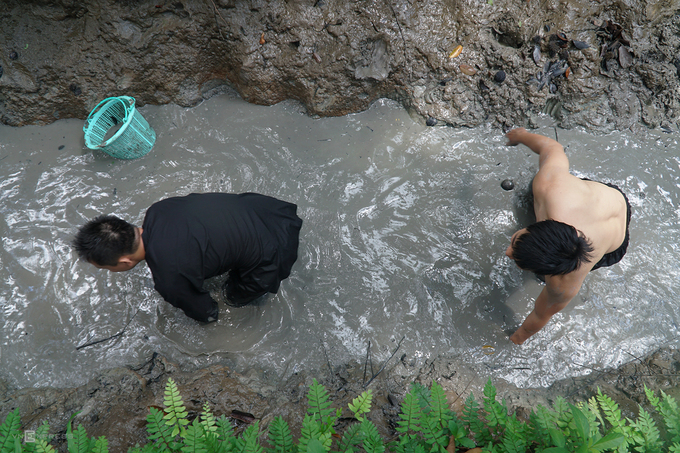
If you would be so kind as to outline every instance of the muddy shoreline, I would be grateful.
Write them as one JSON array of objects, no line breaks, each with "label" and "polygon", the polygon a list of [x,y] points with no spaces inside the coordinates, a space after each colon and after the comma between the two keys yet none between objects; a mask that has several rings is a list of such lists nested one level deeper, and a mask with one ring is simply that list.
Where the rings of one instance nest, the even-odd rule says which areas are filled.
[{"label": "muddy shoreline", "polygon": [[[275,382],[263,372],[253,369],[244,374],[234,372],[228,366],[216,365],[193,371],[183,370],[161,356],[154,355],[145,363],[135,366],[114,368],[102,373],[78,388],[40,388],[12,389],[0,380],[0,421],[11,411],[19,407],[23,430],[34,430],[45,421],[49,422],[56,447],[66,452],[66,424],[76,412],[75,422],[84,426],[90,437],[107,436],[111,451],[126,451],[129,447],[146,442],[146,418],[150,406],[162,406],[164,386],[170,376],[176,381],[191,417],[199,413],[204,403],[209,402],[214,414],[230,416],[233,410],[249,413],[259,420],[264,431],[275,416],[280,415],[290,424],[294,437],[298,436],[306,408],[306,392],[314,377],[327,387],[334,407],[343,408],[364,390],[373,389],[374,401],[370,417],[386,440],[393,437],[402,399],[413,381],[429,386],[434,380],[442,385],[452,408],[459,412],[470,392],[480,401],[483,388],[488,379],[480,369],[463,364],[455,358],[440,357],[416,367],[408,357],[396,359],[372,380],[364,364],[354,363],[327,368],[316,375],[306,372],[294,374],[283,382]],[[619,404],[625,417],[635,417],[639,404],[647,408],[644,386],[679,398],[680,350],[664,348],[615,369],[594,370],[590,375],[558,381],[548,388],[518,388],[501,380],[492,380],[498,391],[498,397],[506,400],[509,409],[520,417],[527,417],[537,405],[549,406],[559,395],[572,402],[586,400],[600,389]],[[233,420],[239,430],[245,428],[244,422]]]}]

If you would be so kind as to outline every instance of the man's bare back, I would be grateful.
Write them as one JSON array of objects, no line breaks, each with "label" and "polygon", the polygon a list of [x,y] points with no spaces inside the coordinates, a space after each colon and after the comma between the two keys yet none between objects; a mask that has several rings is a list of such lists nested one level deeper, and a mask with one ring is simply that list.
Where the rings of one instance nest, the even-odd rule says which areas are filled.
[{"label": "man's bare back", "polygon": [[[569,173],[569,162],[562,146],[550,138],[528,132],[523,127],[507,132],[508,146],[523,144],[539,155],[539,170],[533,181],[534,209],[537,223],[547,221],[556,221],[575,228],[590,246],[572,272],[554,275],[545,275],[546,286],[536,300],[535,308],[522,325],[510,338],[515,344],[520,344],[543,327],[553,315],[565,307],[578,292],[586,276],[606,254],[617,251],[627,240],[628,207],[626,199],[620,191],[601,183],[577,178]],[[523,229],[515,233],[505,254],[514,260],[514,242],[528,232]]]}]

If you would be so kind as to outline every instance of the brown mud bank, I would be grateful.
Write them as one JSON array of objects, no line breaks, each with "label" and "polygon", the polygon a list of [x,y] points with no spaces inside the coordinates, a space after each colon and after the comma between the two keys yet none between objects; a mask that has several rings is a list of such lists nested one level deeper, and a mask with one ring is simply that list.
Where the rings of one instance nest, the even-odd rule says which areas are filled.
[{"label": "brown mud bank", "polygon": [[[263,373],[252,370],[246,374],[235,373],[226,366],[217,365],[191,372],[182,370],[162,357],[154,355],[149,361],[136,367],[123,367],[108,370],[79,388],[61,389],[50,388],[10,389],[0,381],[0,421],[11,411],[19,407],[23,430],[34,430],[45,421],[49,422],[55,439],[53,443],[65,452],[66,426],[71,416],[78,413],[75,423],[83,425],[91,437],[107,436],[111,451],[126,451],[129,447],[146,442],[146,418],[150,406],[162,406],[166,381],[171,376],[177,383],[191,417],[201,412],[204,403],[208,401],[214,414],[231,416],[233,411],[244,412],[261,421],[263,431],[275,416],[280,415],[289,423],[295,437],[299,435],[306,408],[306,392],[313,378],[317,378],[329,391],[334,407],[346,409],[349,402],[367,388],[373,389],[374,401],[370,417],[386,440],[395,436],[401,401],[413,381],[429,386],[434,380],[442,385],[452,408],[459,412],[470,392],[480,401],[486,379],[479,371],[455,359],[440,357],[419,367],[410,365],[416,361],[404,356],[372,379],[364,364],[350,364],[320,371],[318,375],[299,373],[278,384],[270,382]],[[596,393],[598,388],[618,402],[624,415],[630,417],[637,413],[638,403],[647,407],[644,386],[679,397],[680,351],[673,349],[662,349],[644,358],[640,358],[617,369],[594,370],[590,375],[556,382],[549,388],[521,389],[498,380],[493,381],[499,397],[505,399],[510,410],[521,417],[527,417],[538,404],[549,406],[559,395],[570,401],[583,401]],[[242,429],[248,420],[241,416],[233,422]]]},{"label": "brown mud bank", "polygon": [[248,102],[269,105],[291,98],[302,102],[310,115],[337,116],[365,109],[381,96],[398,100],[412,112],[434,123],[469,127],[487,123],[503,126],[530,125],[539,112],[551,114],[562,128],[581,126],[595,132],[662,127],[665,131],[677,131],[680,106],[678,49],[680,45],[680,5],[677,1],[455,0],[286,0],[164,0],[142,1],[120,0],[4,0],[0,6],[0,122],[10,125],[46,124],[62,118],[85,118],[98,101],[108,96],[133,95],[141,105],[174,103],[192,107],[224,85],[232,85]]}]

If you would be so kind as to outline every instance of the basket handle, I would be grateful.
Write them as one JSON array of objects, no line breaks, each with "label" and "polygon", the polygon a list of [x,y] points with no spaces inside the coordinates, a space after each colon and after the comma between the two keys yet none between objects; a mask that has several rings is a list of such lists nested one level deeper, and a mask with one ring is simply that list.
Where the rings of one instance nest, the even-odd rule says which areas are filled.
[{"label": "basket handle", "polygon": [[124,106],[125,112],[125,116],[122,120],[123,123],[126,122],[130,114],[134,112],[135,98],[128,96],[122,96],[118,97],[109,97],[104,99],[95,106],[90,113],[87,118],[84,125],[83,129],[86,130],[90,120],[94,115],[98,112],[102,105],[109,101],[114,100],[120,101]]}]

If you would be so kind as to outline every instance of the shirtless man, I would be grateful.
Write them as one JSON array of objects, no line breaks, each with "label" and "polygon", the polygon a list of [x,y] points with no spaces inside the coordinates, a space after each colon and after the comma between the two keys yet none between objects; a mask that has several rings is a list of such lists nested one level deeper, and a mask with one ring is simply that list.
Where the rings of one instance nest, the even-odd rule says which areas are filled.
[{"label": "shirtless man", "polygon": [[539,170],[533,181],[534,210],[537,223],[533,224],[514,233],[505,254],[522,269],[531,271],[544,276],[546,285],[535,301],[535,307],[517,331],[509,339],[516,344],[521,344],[547,324],[551,317],[565,307],[576,296],[589,272],[603,266],[610,266],[621,260],[627,249],[629,238],[630,206],[626,197],[616,186],[578,178],[569,173],[569,162],[562,146],[557,142],[547,137],[531,133],[521,127],[507,132],[508,146],[523,144],[539,155]]}]

